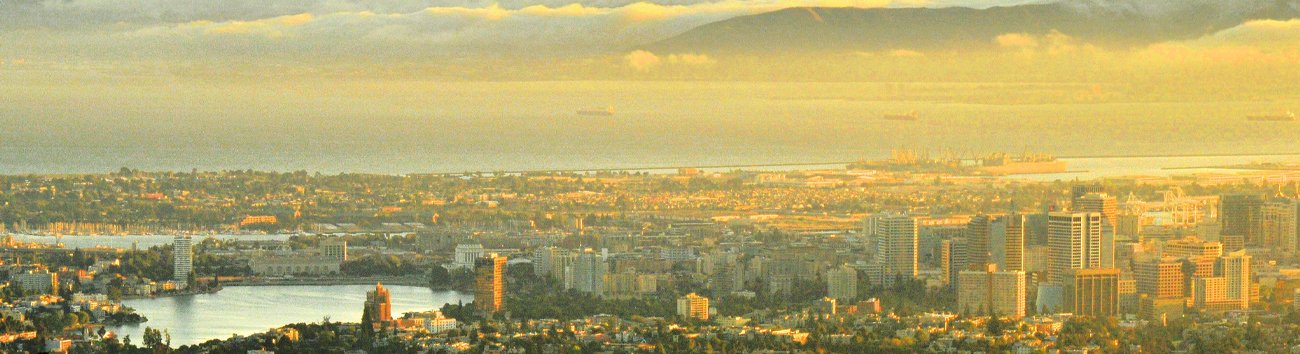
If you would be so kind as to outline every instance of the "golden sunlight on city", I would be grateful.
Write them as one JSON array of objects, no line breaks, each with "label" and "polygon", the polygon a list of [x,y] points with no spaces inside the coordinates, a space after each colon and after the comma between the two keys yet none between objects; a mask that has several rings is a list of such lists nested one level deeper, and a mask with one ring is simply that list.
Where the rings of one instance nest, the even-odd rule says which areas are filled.
[{"label": "golden sunlight on city", "polygon": [[1300,353],[1300,32],[1299,0],[0,0],[0,353]]}]

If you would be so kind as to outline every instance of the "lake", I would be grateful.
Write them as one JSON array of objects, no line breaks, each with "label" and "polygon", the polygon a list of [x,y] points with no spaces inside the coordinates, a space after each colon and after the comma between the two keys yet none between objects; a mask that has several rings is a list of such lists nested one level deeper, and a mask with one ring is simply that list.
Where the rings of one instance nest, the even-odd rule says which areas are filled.
[{"label": "lake", "polygon": [[[333,322],[360,322],[366,293],[374,289],[374,285],[339,285],[335,286],[245,286],[227,287],[217,293],[160,298],[124,300],[122,304],[133,308],[150,320],[142,324],[111,327],[107,329],[123,336],[129,335],[134,343],[140,343],[146,327],[169,330],[173,347],[202,343],[208,340],[230,338],[233,334],[246,335],[263,332],[271,328],[293,323],[321,322],[327,315]],[[471,302],[474,296],[453,291],[434,291],[426,288],[405,286],[384,286],[390,290],[393,315],[397,317],[406,312],[426,311],[440,308],[446,303]]]}]

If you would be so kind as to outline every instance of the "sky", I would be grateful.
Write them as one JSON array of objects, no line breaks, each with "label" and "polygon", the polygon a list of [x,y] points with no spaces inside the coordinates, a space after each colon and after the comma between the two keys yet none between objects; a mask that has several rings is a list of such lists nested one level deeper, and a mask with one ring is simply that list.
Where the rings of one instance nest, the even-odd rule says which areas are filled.
[{"label": "sky", "polygon": [[[10,72],[9,81],[23,75],[14,71],[37,71],[38,78],[50,72],[129,73],[157,72],[222,75],[262,70],[316,74],[325,71],[342,75],[402,71],[414,65],[428,71],[454,72],[471,79],[593,77],[612,71],[632,74],[678,70],[676,78],[686,71],[736,69],[735,62],[701,53],[655,53],[640,51],[640,47],[716,21],[793,7],[812,6],[845,7],[974,7],[1007,6],[1048,0],[5,0],[0,2],[0,73]],[[1122,55],[1144,55],[1136,62],[1156,62],[1178,57],[1178,63],[1201,61],[1296,61],[1300,21],[1253,22],[1204,38],[1155,45]],[[1036,34],[1008,33],[997,42],[1013,59],[1068,54],[1089,44]],[[1191,0],[1176,2],[1136,0],[1068,0],[1082,7],[1157,13],[1188,4],[1215,6],[1215,11],[1230,11],[1236,4],[1263,3],[1277,0]],[[880,53],[856,53],[883,57],[926,55],[903,47]]]},{"label": "sky", "polygon": [[963,6],[982,7],[1023,3],[1027,0],[522,0],[62,0],[0,0],[0,59],[7,63],[62,62],[240,61],[281,60],[296,62],[367,61],[383,62],[484,56],[501,57],[565,57],[625,51],[717,20],[799,6],[869,7],[902,6]]}]

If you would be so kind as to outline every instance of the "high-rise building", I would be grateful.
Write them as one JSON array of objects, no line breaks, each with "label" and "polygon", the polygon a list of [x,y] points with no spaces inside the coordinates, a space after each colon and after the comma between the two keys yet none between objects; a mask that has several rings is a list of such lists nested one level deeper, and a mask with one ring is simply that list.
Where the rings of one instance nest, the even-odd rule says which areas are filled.
[{"label": "high-rise building", "polygon": [[1284,252],[1294,252],[1297,248],[1297,243],[1300,238],[1298,224],[1300,224],[1300,200],[1294,199],[1279,198],[1267,202],[1263,207],[1262,213],[1263,221],[1263,230],[1262,245],[1273,247]]},{"label": "high-rise building", "polygon": [[952,272],[954,240],[940,240],[939,258],[940,264],[939,264],[942,277],[942,281],[945,285],[952,284],[952,279],[955,277]]},{"label": "high-rise building", "polygon": [[1177,299],[1184,298],[1184,282],[1183,262],[1171,257],[1138,262],[1135,268],[1137,292],[1156,299]]},{"label": "high-rise building", "polygon": [[601,254],[590,250],[586,250],[577,255],[566,273],[565,281],[566,289],[573,289],[583,293],[600,294],[604,291],[604,280],[605,276],[608,271],[608,266]]},{"label": "high-rise building", "polygon": [[[1232,194],[1221,196],[1219,216],[1221,226],[1220,237],[1239,236],[1245,245],[1256,245],[1263,233],[1263,219],[1262,212],[1264,202],[1262,197],[1258,195],[1242,194]],[[1236,250],[1228,248],[1228,242],[1225,238],[1225,250]]]},{"label": "high-rise building", "polygon": [[391,297],[388,289],[384,288],[381,283],[377,283],[375,290],[367,292],[367,297],[364,306],[369,310],[368,314],[372,323],[386,322],[392,320],[391,305]]},{"label": "high-rise building", "polygon": [[872,216],[873,234],[878,241],[875,263],[876,274],[872,274],[872,282],[878,282],[885,286],[893,286],[895,278],[915,278],[918,273],[917,259],[918,239],[917,219],[906,214],[885,213]]},{"label": "high-rise building", "polygon": [[1103,268],[1102,261],[1102,215],[1098,213],[1050,213],[1048,221],[1048,242],[1049,246],[1048,273],[1048,281],[1055,281],[1059,280],[1072,269],[1088,269]]},{"label": "high-rise building", "polygon": [[961,271],[959,275],[958,294],[958,307],[964,311],[970,311],[974,313],[993,314],[1015,318],[1020,318],[1026,316],[1027,300],[1027,294],[1026,273],[1022,271],[997,271],[997,265],[987,264],[985,270],[971,270]]},{"label": "high-rise building", "polygon": [[320,247],[322,256],[334,259],[340,262],[344,262],[348,260],[347,247],[347,241],[340,239],[328,239],[321,242]]},{"label": "high-rise building", "polygon": [[992,218],[986,215],[977,215],[972,218],[967,225],[964,235],[966,240],[965,259],[968,265],[973,269],[984,266],[988,263],[992,252],[990,248],[990,243],[992,228]]},{"label": "high-rise building", "polygon": [[997,218],[992,223],[990,250],[992,258],[990,262],[998,265],[999,269],[1007,271],[1024,271],[1025,230],[1026,216],[1017,214],[1012,214]]},{"label": "high-rise building", "polygon": [[494,314],[502,310],[504,305],[504,273],[507,262],[507,257],[494,254],[489,254],[476,260],[474,268],[475,274],[475,306],[481,313]]},{"label": "high-rise building", "polygon": [[193,259],[192,238],[188,236],[175,236],[173,244],[173,253],[174,267],[173,278],[179,287],[183,288],[187,286],[193,269]]},{"label": "high-rise building", "polygon": [[680,317],[693,319],[704,320],[709,320],[709,299],[694,293],[691,293],[677,299],[677,312]]},{"label": "high-rise building", "polygon": [[1119,219],[1117,199],[1113,196],[1103,193],[1088,193],[1074,200],[1074,213],[1099,213],[1102,219],[1101,244],[1101,267],[1106,268],[1115,267],[1114,261],[1115,257],[1115,237]]},{"label": "high-rise building", "polygon": [[1118,311],[1118,282],[1120,273],[1118,269],[1111,268],[1101,269],[1094,268],[1092,269],[1074,269],[1067,271],[1061,279],[1061,283],[1063,287],[1063,310],[1077,315],[1095,317],[1107,317],[1116,315]]},{"label": "high-rise building", "polygon": [[828,296],[835,299],[845,302],[855,301],[857,298],[857,282],[858,274],[857,270],[847,265],[846,265],[827,271],[827,276]]},{"label": "high-rise building", "polygon": [[1226,296],[1228,300],[1238,301],[1242,309],[1248,309],[1250,304],[1252,282],[1251,277],[1251,256],[1247,255],[1244,251],[1238,251],[1229,254],[1223,257],[1219,258],[1215,265],[1215,276],[1225,278],[1226,286]]}]

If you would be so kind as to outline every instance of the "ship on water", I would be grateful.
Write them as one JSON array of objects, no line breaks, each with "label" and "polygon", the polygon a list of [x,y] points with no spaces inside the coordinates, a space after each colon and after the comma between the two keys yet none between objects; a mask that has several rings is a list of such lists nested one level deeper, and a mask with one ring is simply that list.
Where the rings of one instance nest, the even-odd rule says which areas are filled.
[{"label": "ship on water", "polygon": [[1296,121],[1296,116],[1292,111],[1288,111],[1284,113],[1274,114],[1256,114],[1247,116],[1248,121]]},{"label": "ship on water", "polygon": [[916,111],[913,111],[905,113],[884,114],[883,119],[887,120],[908,121],[915,121],[919,119],[919,113]]},{"label": "ship on water", "polygon": [[602,108],[590,108],[578,110],[576,114],[587,116],[613,116],[615,113],[613,106]]}]

